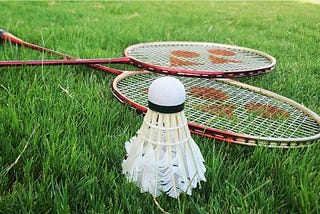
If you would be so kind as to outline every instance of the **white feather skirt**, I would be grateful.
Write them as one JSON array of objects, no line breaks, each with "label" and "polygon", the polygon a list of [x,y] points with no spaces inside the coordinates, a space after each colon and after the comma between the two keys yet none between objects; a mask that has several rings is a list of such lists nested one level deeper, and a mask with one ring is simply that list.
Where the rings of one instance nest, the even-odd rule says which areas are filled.
[{"label": "white feather skirt", "polygon": [[125,145],[127,156],[122,165],[124,173],[129,181],[135,182],[142,192],[150,192],[153,196],[157,197],[163,192],[176,199],[183,191],[191,196],[191,189],[196,188],[200,181],[206,181],[205,174],[206,169],[204,165],[204,159],[199,148],[192,138],[189,131],[186,118],[183,111],[171,114],[165,114],[156,112],[149,109],[146,114],[142,125],[136,136],[132,137]]}]

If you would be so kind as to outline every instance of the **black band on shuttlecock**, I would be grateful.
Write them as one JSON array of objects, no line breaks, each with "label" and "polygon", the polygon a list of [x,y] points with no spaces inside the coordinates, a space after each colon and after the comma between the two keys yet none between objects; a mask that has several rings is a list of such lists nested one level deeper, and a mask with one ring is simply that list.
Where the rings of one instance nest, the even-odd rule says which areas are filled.
[{"label": "black band on shuttlecock", "polygon": [[155,104],[149,101],[148,100],[148,105],[149,109],[162,113],[174,113],[181,112],[184,108],[184,103],[180,104],[181,105],[171,106],[164,106]]}]

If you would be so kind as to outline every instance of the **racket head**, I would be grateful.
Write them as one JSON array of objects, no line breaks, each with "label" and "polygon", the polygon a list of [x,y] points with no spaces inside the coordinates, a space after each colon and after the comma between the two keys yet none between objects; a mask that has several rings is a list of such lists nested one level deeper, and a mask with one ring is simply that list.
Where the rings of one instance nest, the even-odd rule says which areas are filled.
[{"label": "racket head", "polygon": [[149,43],[143,43],[130,46],[124,51],[124,55],[131,58],[131,63],[137,66],[151,71],[176,75],[196,76],[203,77],[226,78],[234,78],[258,75],[269,72],[274,69],[276,62],[275,58],[263,52],[253,49],[230,45],[216,43],[196,42],[153,42]]},{"label": "racket head", "polygon": [[[188,121],[189,128],[192,133],[227,142],[251,146],[256,146],[260,145],[268,147],[285,148],[295,148],[310,145],[316,140],[320,138],[320,117],[315,113],[301,105],[289,99],[275,93],[232,80],[226,79],[217,80],[204,78],[190,78],[183,76],[176,76],[185,86],[187,93],[186,103],[184,111]],[[148,97],[147,99],[148,88],[152,81],[165,75],[151,72],[125,72],[114,79],[112,83],[113,94],[121,101],[131,106],[140,112],[145,113],[147,110]]]}]

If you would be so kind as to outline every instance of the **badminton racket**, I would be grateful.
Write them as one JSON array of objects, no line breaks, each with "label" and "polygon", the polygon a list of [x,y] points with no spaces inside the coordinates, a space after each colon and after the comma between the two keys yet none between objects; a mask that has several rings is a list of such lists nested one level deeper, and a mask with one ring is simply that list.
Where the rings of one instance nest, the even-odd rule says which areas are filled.
[{"label": "badminton racket", "polygon": [[[219,80],[215,80],[204,78],[191,78],[183,76],[176,77],[185,85],[187,92],[187,98],[185,112],[191,132],[195,134],[201,135],[223,141],[245,145],[261,145],[269,147],[291,148],[296,147],[301,147],[309,145],[320,137],[320,117],[312,111],[297,103],[289,99],[269,91],[232,80],[223,79]],[[164,74],[145,72],[125,72],[115,69],[98,65],[99,68],[112,73],[121,74],[114,79],[112,86],[113,94],[121,101],[128,104],[142,113],[147,111],[147,89],[153,80],[163,76]],[[34,48],[30,46],[31,48],[49,53],[55,54],[55,52],[38,46]],[[66,58],[67,55],[57,52],[61,56]]]},{"label": "badminton racket", "polygon": [[[280,147],[284,148],[297,147],[302,147],[310,144],[315,140],[320,138],[320,118],[317,114],[296,102],[292,100],[272,92],[233,80],[227,79],[221,79],[193,78],[182,76],[176,76],[185,86],[187,93],[185,111],[189,124],[189,128],[192,133],[224,141],[245,145],[261,145],[271,147]],[[160,76],[149,72],[128,72],[120,75],[115,78],[112,84],[113,91],[118,99],[130,105],[139,111],[143,112],[147,112],[147,90],[152,81]]]},{"label": "badminton racket", "polygon": [[[23,61],[13,61],[1,62],[0,66],[38,65],[84,64],[101,64],[105,63],[122,64],[130,64],[146,70],[150,71],[175,75],[182,75],[208,77],[223,78],[230,78],[243,77],[263,74],[271,71],[275,66],[276,62],[275,58],[263,52],[247,48],[223,44],[199,42],[154,42],[152,43],[145,43],[133,45],[125,49],[124,53],[124,57],[117,58],[95,59],[79,59],[57,60]],[[3,40],[9,40],[17,44],[25,43],[22,40],[2,30],[0,33]],[[26,43],[23,45],[39,50],[38,46],[34,46]],[[57,54],[61,56],[58,52]]]}]

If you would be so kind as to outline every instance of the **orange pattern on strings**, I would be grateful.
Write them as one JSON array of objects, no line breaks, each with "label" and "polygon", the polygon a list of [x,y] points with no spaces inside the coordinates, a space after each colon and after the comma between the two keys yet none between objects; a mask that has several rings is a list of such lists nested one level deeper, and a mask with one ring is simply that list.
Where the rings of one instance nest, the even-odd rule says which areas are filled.
[{"label": "orange pattern on strings", "polygon": [[171,54],[178,57],[193,58],[199,57],[200,55],[200,54],[195,52],[187,51],[175,50],[177,51],[172,51]]},{"label": "orange pattern on strings", "polygon": [[211,59],[212,64],[218,64],[233,63],[237,63],[241,62],[241,61],[226,59],[227,58],[222,58],[211,55],[209,57],[210,61]]},{"label": "orange pattern on strings", "polygon": [[211,49],[207,51],[211,54],[226,56],[235,56],[236,54],[237,53],[228,50],[218,49]]},{"label": "orange pattern on strings", "polygon": [[[180,50],[176,50],[171,52],[171,55],[169,59],[170,63],[170,66],[176,67],[183,66],[192,66],[203,65],[204,63],[197,62],[188,60],[189,59],[196,58],[200,57],[200,54],[195,52],[189,51]],[[241,61],[229,59],[219,56],[226,56],[224,57],[235,56],[236,54],[237,53],[228,50],[218,49],[210,49],[207,51],[210,55],[208,57],[212,64],[217,64],[236,63],[240,63]]]},{"label": "orange pattern on strings", "polygon": [[202,63],[195,62],[182,60],[172,56],[170,58],[170,65],[175,67],[184,66],[192,66],[201,65]]},{"label": "orange pattern on strings", "polygon": [[284,119],[288,119],[290,118],[290,114],[287,112],[275,106],[270,105],[266,104],[254,103],[250,103],[252,104],[247,104],[246,107],[247,111],[251,112],[261,117],[274,120]]},{"label": "orange pattern on strings", "polygon": [[213,104],[215,105],[209,104],[211,105],[196,106],[197,109],[204,111],[211,114],[214,114],[220,117],[228,118],[232,118],[234,119],[233,115],[234,109],[235,109],[233,104]]},{"label": "orange pattern on strings", "polygon": [[170,56],[170,65],[175,67],[184,66],[192,66],[201,65],[201,63],[189,61],[177,58],[177,57],[190,58],[196,58],[200,56],[200,54],[195,52],[188,51],[176,50],[171,52],[172,56]]},{"label": "orange pattern on strings", "polygon": [[[192,95],[209,101],[213,100],[224,101],[229,99],[229,95],[222,91],[222,90],[211,88],[209,88],[198,86],[189,89],[188,92]],[[208,105],[202,105],[194,106],[199,110],[207,112],[211,114],[214,114],[221,117],[228,118],[233,118],[234,106],[235,105],[229,104],[210,104]]]},{"label": "orange pattern on strings", "polygon": [[229,99],[229,95],[224,92],[221,90],[216,89],[212,88],[208,88],[199,86],[195,86],[197,87],[193,87],[188,90],[191,95],[208,100],[215,100],[224,101],[228,99]]}]

